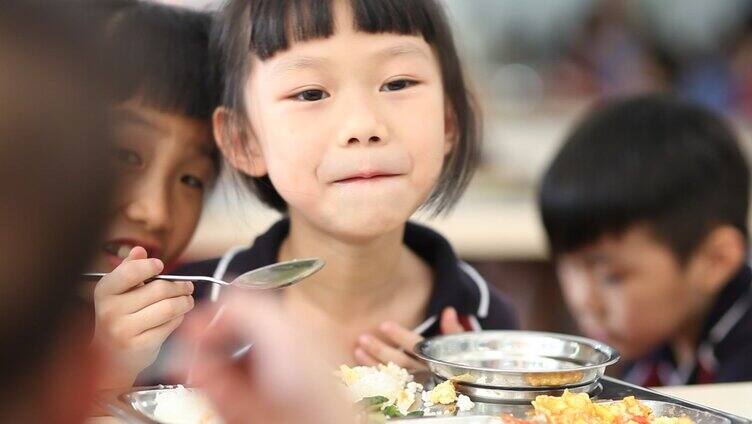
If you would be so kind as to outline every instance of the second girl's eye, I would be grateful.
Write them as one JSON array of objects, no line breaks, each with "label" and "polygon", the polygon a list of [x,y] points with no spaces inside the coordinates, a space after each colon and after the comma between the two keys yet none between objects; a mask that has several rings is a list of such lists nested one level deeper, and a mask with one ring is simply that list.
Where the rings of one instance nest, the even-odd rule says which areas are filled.
[{"label": "second girl's eye", "polygon": [[391,81],[385,84],[381,87],[380,91],[398,91],[413,86],[418,82],[412,80],[404,79],[397,80]]},{"label": "second girl's eye", "polygon": [[625,276],[623,272],[609,271],[600,276],[600,281],[605,285],[612,286],[619,285],[624,282]]},{"label": "second girl's eye", "polygon": [[186,185],[193,188],[202,189],[204,188],[204,184],[202,180],[192,175],[191,175],[185,174],[187,175],[183,175],[180,179],[181,182]]},{"label": "second girl's eye", "polygon": [[113,156],[118,160],[126,164],[135,166],[139,166],[143,164],[141,157],[134,151],[122,148],[115,148],[112,152]]},{"label": "second girl's eye", "polygon": [[306,90],[299,93],[295,95],[295,99],[301,101],[305,101],[310,102],[322,100],[328,97],[330,95],[322,90],[310,89],[312,90]]}]

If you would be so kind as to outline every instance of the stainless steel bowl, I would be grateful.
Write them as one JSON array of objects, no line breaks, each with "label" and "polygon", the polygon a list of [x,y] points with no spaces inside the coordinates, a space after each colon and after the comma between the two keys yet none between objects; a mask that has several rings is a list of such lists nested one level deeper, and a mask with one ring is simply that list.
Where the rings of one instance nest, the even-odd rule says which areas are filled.
[{"label": "stainless steel bowl", "polygon": [[443,379],[449,379],[458,384],[478,388],[522,390],[559,390],[565,388],[576,388],[595,384],[603,374],[606,367],[618,361],[620,357],[616,350],[605,344],[585,338],[552,333],[517,331],[480,331],[433,337],[418,343],[414,350],[415,354],[427,363],[432,373]]}]

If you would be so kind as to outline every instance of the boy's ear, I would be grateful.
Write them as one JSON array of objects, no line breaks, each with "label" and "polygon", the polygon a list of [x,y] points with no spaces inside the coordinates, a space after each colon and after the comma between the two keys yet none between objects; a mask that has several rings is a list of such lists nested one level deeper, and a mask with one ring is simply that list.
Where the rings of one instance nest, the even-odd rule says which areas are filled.
[{"label": "boy's ear", "polygon": [[737,228],[729,225],[723,225],[712,230],[705,238],[693,256],[692,261],[695,262],[696,270],[700,272],[695,280],[702,290],[709,295],[716,295],[723,287],[739,270],[745,261],[746,253],[746,245],[745,238]]},{"label": "boy's ear", "polygon": [[223,155],[233,167],[252,177],[261,177],[267,174],[267,169],[262,150],[260,144],[249,126],[241,129],[238,122],[243,122],[235,116],[236,112],[225,107],[218,107],[213,114],[213,131],[216,142]]},{"label": "boy's ear", "polygon": [[459,140],[459,133],[456,115],[452,106],[448,102],[445,107],[444,116],[445,155],[448,155],[455,147]]}]

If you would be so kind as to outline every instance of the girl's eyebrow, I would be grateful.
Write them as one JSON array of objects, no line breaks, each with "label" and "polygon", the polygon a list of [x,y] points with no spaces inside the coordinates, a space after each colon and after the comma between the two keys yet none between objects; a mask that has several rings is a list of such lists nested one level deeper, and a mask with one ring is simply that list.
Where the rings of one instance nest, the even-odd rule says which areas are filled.
[{"label": "girl's eyebrow", "polygon": [[376,56],[385,59],[391,57],[406,55],[417,55],[427,59],[429,59],[429,57],[425,51],[412,43],[406,42],[403,42],[390,46],[376,53]]},{"label": "girl's eyebrow", "polygon": [[[316,68],[320,69],[329,66],[331,62],[325,58],[309,56],[297,56],[281,60],[272,66],[272,72],[277,73],[281,73],[305,69]],[[373,57],[379,60],[384,60],[393,57],[405,55],[416,55],[426,59],[430,59],[425,50],[409,42],[401,42],[376,52]]]},{"label": "girl's eyebrow", "polygon": [[275,64],[272,69],[272,72],[277,73],[281,73],[311,68],[325,68],[329,63],[328,59],[308,56],[298,56],[282,60]]},{"label": "girl's eyebrow", "polygon": [[164,132],[164,129],[156,125],[150,120],[146,117],[136,111],[126,108],[118,108],[116,115],[117,119],[117,123],[121,125],[135,125],[147,128],[154,131],[160,132]]}]

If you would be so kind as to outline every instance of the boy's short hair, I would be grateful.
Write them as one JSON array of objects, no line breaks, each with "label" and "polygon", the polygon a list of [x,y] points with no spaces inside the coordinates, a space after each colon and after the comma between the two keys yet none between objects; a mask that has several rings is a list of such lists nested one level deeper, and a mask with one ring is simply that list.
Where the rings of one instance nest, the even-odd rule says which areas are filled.
[{"label": "boy's short hair", "polygon": [[4,182],[0,199],[0,249],[3,253],[0,264],[4,277],[0,285],[0,340],[3,347],[0,353],[0,409],[5,414],[28,390],[19,390],[21,382],[29,383],[43,370],[42,364],[52,360],[51,347],[60,342],[61,330],[77,304],[79,274],[88,261],[103,228],[110,190],[113,185],[108,168],[108,151],[112,137],[108,111],[112,104],[111,89],[121,81],[118,68],[110,64],[92,42],[101,35],[85,28],[90,22],[79,20],[80,12],[71,2],[47,2],[23,0],[9,0],[0,7],[0,177]]},{"label": "boy's short hair", "polygon": [[574,128],[553,160],[543,178],[538,193],[542,218],[553,255],[567,253],[594,242],[604,235],[617,235],[637,224],[644,224],[683,261],[688,258],[712,229],[719,225],[732,225],[747,238],[749,193],[749,168],[734,133],[722,118],[699,106],[669,95],[644,95],[637,97],[611,101],[598,107]]},{"label": "boy's short hair", "polygon": [[[390,33],[421,36],[434,48],[441,70],[445,95],[452,108],[458,129],[458,139],[452,151],[445,159],[443,169],[435,188],[423,206],[439,213],[449,210],[459,199],[469,183],[478,164],[481,138],[479,116],[467,88],[448,22],[440,5],[435,0],[350,0],[356,30],[368,33]],[[250,53],[263,61],[286,49],[294,42],[331,37],[334,32],[334,10],[332,1],[310,0],[229,0],[215,25],[214,46],[220,59],[221,74],[224,75],[222,103],[235,112],[236,125],[247,125],[243,94],[249,71]],[[286,203],[273,186],[269,176],[259,178],[245,177],[246,182],[262,202],[282,212],[287,211]]]}]

